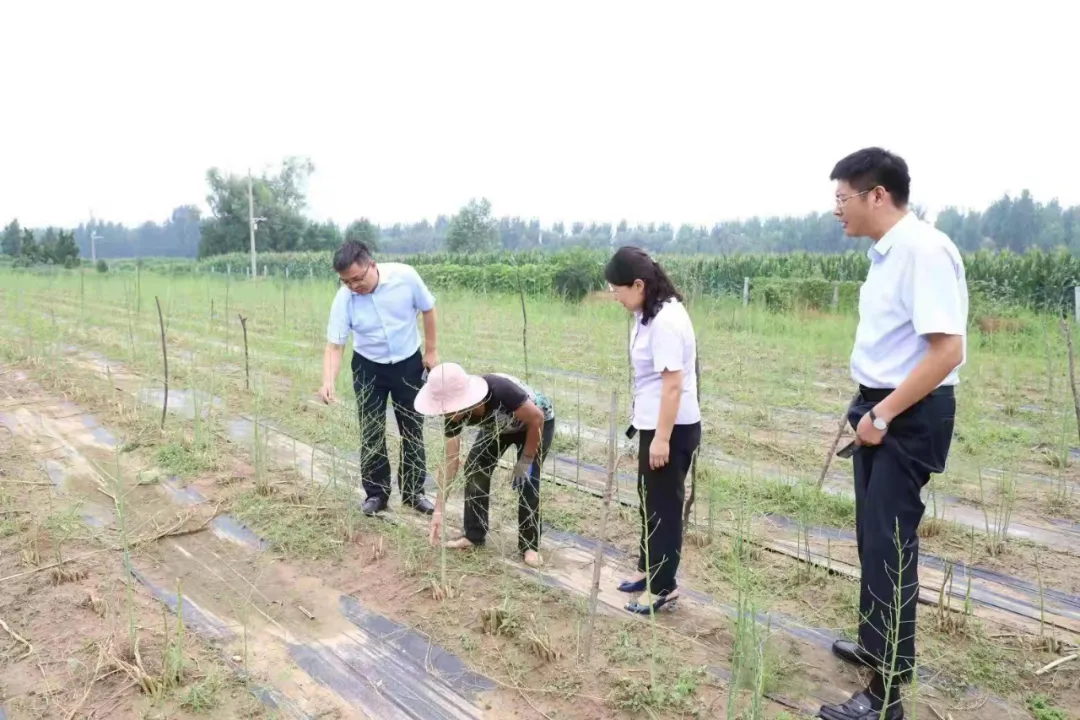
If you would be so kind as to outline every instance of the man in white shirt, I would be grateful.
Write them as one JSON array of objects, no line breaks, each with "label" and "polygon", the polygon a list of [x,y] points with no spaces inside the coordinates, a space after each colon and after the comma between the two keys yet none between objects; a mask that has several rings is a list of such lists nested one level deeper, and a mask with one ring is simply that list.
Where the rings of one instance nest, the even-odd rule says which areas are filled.
[{"label": "man in white shirt", "polygon": [[[435,506],[422,494],[426,470],[422,417],[414,408],[415,397],[424,383],[424,371],[439,364],[436,346],[435,299],[413,267],[398,263],[376,264],[365,244],[352,241],[344,243],[334,255],[334,265],[342,284],[332,303],[328,325],[320,399],[329,404],[334,398],[334,387],[347,337],[353,333],[352,370],[361,428],[361,474],[366,496],[362,511],[373,515],[388,506],[391,474],[385,439],[386,403],[391,398],[402,440],[398,477],[403,503],[424,514],[432,514]],[[421,355],[417,313],[423,315],[425,350]]]},{"label": "man in white shirt", "polygon": [[873,670],[869,687],[842,704],[822,706],[818,716],[830,720],[878,720],[885,706],[884,720],[902,720],[899,687],[910,680],[915,656],[915,619],[918,588],[918,529],[925,508],[920,493],[932,474],[944,471],[952,437],[956,408],[954,389],[965,357],[968,296],[963,260],[952,241],[943,233],[917,218],[908,208],[910,176],[904,159],[879,148],[866,148],[839,160],[829,177],[836,182],[836,214],[849,237],[868,237],[874,242],[868,253],[871,265],[860,293],[858,326],[851,358],[851,373],[860,390],[849,411],[849,420],[856,433],[856,448],[853,456],[858,550],[861,564],[859,643],[836,641],[833,652],[847,661]]}]

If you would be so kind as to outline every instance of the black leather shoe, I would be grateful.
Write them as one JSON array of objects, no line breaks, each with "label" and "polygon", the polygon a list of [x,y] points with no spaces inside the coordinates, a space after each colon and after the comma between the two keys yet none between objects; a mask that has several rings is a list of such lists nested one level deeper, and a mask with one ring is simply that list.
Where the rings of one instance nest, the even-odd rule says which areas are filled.
[{"label": "black leather shoe", "polygon": [[362,505],[362,511],[365,515],[372,516],[387,508],[387,500],[385,497],[377,496],[373,496],[367,498]]},{"label": "black leather shoe", "polygon": [[427,498],[422,495],[403,501],[403,504],[411,507],[418,512],[428,515],[432,515],[435,509],[433,503]]},{"label": "black leather shoe", "polygon": [[833,642],[832,648],[833,653],[843,660],[854,665],[873,669],[875,666],[872,656],[856,642],[839,639]]},{"label": "black leather shoe", "polygon": [[[836,705],[823,705],[820,709],[817,717],[826,720],[879,720],[882,716],[881,711],[872,709],[871,697],[867,691],[860,691],[844,703]],[[902,705],[898,701],[886,710],[883,716],[884,720],[903,720],[904,714]]]}]

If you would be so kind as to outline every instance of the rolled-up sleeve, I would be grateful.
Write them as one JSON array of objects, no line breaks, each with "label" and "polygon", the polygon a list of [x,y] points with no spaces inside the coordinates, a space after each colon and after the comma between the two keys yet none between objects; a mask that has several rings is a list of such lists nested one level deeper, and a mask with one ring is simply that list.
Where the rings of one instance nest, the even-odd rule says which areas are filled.
[{"label": "rolled-up sleeve", "polygon": [[961,281],[956,263],[947,248],[937,245],[914,248],[910,261],[908,288],[914,330],[920,336],[930,334],[964,335],[966,330],[966,318],[960,285]]},{"label": "rolled-up sleeve", "polygon": [[430,291],[417,271],[413,268],[409,266],[407,274],[412,288],[413,300],[415,307],[421,312],[427,312],[431,310],[435,307],[435,297]]},{"label": "rolled-up sleeve", "polygon": [[334,299],[331,306],[327,328],[327,342],[336,345],[345,345],[350,331],[350,324],[348,314],[348,305],[350,298],[350,291],[344,287],[339,290]]}]

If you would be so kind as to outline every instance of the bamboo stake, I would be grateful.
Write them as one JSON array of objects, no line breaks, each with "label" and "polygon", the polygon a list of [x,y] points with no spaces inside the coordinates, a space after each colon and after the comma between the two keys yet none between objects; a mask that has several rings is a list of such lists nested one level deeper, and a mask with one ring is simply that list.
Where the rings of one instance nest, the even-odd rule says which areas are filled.
[{"label": "bamboo stake", "polygon": [[583,660],[588,661],[591,650],[592,638],[596,614],[603,554],[603,546],[606,539],[606,527],[610,509],[611,498],[617,470],[616,416],[617,412],[617,391],[612,391],[609,419],[608,458],[608,471],[597,543],[594,556],[592,583],[590,594],[588,619],[582,651]]},{"label": "bamboo stake", "polygon": [[169,379],[167,355],[165,329],[159,297],[155,295],[155,300],[157,307],[159,318],[164,369],[164,396],[161,423],[162,430],[165,424],[167,409],[169,386]]},{"label": "bamboo stake", "polygon": [[1061,326],[1066,338],[1068,353],[1069,373],[1069,377],[1074,403],[1074,411],[1076,416],[1078,429],[1078,435],[1080,435],[1080,394],[1078,394],[1075,371],[1075,360],[1074,347],[1070,324],[1069,320],[1061,319]]},{"label": "bamboo stake", "polygon": [[246,323],[247,318],[244,317],[238,313],[239,320],[242,327],[244,342],[245,364],[245,389],[250,392],[250,373],[249,362],[248,339]]},{"label": "bamboo stake", "polygon": [[[847,424],[848,411],[846,408],[841,416],[838,428],[830,448],[825,457],[822,469],[819,476],[816,489],[820,492],[823,486],[824,481],[830,467],[832,459],[836,452],[840,441],[843,435],[844,429]],[[852,398],[849,407],[853,404],[857,398],[857,395]]]}]

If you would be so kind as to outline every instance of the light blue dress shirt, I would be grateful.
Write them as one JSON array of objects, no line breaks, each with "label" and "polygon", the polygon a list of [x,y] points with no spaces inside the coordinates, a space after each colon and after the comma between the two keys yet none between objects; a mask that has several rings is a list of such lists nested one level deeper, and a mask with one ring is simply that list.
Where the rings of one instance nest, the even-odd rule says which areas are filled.
[{"label": "light blue dress shirt", "polygon": [[378,284],[372,293],[365,295],[355,293],[348,286],[341,286],[332,303],[327,329],[327,339],[330,344],[343,345],[352,331],[354,351],[370,361],[384,364],[401,362],[415,354],[421,346],[416,313],[430,311],[435,305],[435,299],[413,266],[398,263],[377,264],[379,274]]}]

